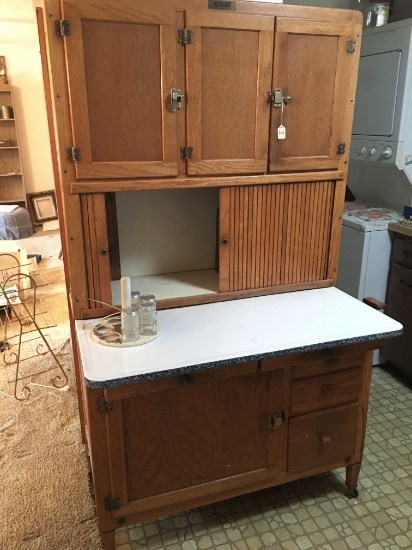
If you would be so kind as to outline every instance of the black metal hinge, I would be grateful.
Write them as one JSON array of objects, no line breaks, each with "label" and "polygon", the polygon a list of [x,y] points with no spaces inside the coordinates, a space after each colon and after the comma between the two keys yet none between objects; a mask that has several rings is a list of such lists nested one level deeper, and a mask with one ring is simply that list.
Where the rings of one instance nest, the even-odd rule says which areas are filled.
[{"label": "black metal hinge", "polygon": [[69,147],[66,149],[67,153],[67,160],[78,161],[82,160],[81,159],[81,153],[80,148],[76,147]]},{"label": "black metal hinge", "polygon": [[110,495],[104,498],[105,508],[108,511],[115,511],[120,509],[120,497],[114,497]]},{"label": "black metal hinge", "polygon": [[342,155],[345,154],[346,148],[346,143],[339,143],[337,147],[337,153],[338,155]]},{"label": "black metal hinge", "polygon": [[180,147],[180,158],[184,160],[188,160],[193,158],[193,147],[187,147],[184,146]]},{"label": "black metal hinge", "polygon": [[184,28],[186,29],[179,29],[178,32],[178,43],[182,45],[191,44],[192,42],[192,31],[188,29]]},{"label": "black metal hinge", "polygon": [[70,35],[70,24],[69,20],[63,19],[61,20],[56,20],[55,23],[55,31],[57,36],[61,36],[61,37]]},{"label": "black metal hinge", "polygon": [[96,400],[97,402],[97,411],[100,413],[104,413],[102,414],[108,413],[113,411],[113,404],[112,402],[108,402],[104,397],[101,397]]},{"label": "black metal hinge", "polygon": [[354,39],[349,39],[347,40],[346,51],[349,53],[355,53],[356,49],[356,40]]}]

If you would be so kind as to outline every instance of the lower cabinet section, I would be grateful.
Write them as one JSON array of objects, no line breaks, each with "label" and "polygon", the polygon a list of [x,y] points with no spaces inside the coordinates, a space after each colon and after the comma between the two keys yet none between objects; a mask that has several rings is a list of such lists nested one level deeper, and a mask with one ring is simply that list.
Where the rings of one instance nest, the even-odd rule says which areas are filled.
[{"label": "lower cabinet section", "polygon": [[[109,533],[118,527],[239,495],[341,467],[347,467],[347,486],[355,492],[363,451],[372,359],[374,342],[314,352],[310,352],[168,377],[100,390],[89,389],[84,385],[85,411],[99,526],[105,541],[113,541]],[[106,548],[112,548],[111,542],[105,542]]]}]

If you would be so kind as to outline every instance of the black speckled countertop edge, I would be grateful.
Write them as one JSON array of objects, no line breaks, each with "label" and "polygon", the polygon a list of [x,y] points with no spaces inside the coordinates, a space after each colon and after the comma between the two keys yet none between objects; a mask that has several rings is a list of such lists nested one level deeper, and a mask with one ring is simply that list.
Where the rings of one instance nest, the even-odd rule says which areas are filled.
[{"label": "black speckled countertop edge", "polygon": [[251,361],[257,361],[265,359],[325,349],[347,345],[396,337],[402,334],[404,330],[401,330],[385,333],[369,335],[321,343],[254,355],[250,355],[241,357],[234,357],[230,359],[187,366],[180,368],[174,368],[169,370],[145,373],[132,376],[102,381],[95,381],[84,378],[87,385],[90,389],[104,389],[162,378],[168,376],[173,376],[229,366],[234,364],[245,363]]}]

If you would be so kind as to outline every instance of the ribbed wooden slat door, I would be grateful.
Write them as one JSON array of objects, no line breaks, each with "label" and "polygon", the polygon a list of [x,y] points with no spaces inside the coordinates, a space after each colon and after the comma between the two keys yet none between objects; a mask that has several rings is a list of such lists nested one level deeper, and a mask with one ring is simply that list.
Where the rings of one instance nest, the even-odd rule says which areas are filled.
[{"label": "ribbed wooden slat door", "polygon": [[220,293],[314,282],[327,280],[329,272],[330,241],[332,230],[332,212],[334,207],[335,181],[235,187],[220,189],[220,223],[219,286]]}]

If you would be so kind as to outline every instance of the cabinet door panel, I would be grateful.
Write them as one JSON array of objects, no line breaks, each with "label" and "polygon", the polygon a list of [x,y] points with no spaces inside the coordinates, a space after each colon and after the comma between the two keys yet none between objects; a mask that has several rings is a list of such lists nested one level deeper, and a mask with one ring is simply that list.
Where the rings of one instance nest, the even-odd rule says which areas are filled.
[{"label": "cabinet door panel", "polygon": [[270,110],[267,101],[267,93],[270,87],[272,66],[274,23],[273,17],[187,12],[187,25],[193,33],[192,43],[186,48],[187,62],[187,86],[188,146],[193,147],[193,160],[188,161],[188,175],[266,172]]},{"label": "cabinet door panel", "polygon": [[251,186],[225,188],[220,191],[220,228],[219,291],[224,292],[253,289],[324,280],[328,275],[332,213],[335,191],[334,181],[305,183]]},{"label": "cabinet door panel", "polygon": [[[145,394],[115,402],[116,408],[121,407],[121,423],[113,416],[108,419],[109,436],[120,443],[121,448],[113,450],[112,457],[113,478],[117,485],[112,491],[124,494],[123,504],[129,502],[244,474],[256,472],[260,478],[266,469],[275,473],[279,467],[282,428],[267,432],[271,417],[280,412],[283,393],[283,370],[276,373],[255,373],[199,384],[195,383],[168,390]],[[117,471],[123,472],[124,479],[118,476]],[[117,435],[120,429],[121,437]]]},{"label": "cabinet door panel", "polygon": [[98,15],[90,2],[84,2],[81,11],[75,2],[63,2],[64,16],[70,21],[71,33],[66,42],[66,53],[74,145],[81,150],[81,160],[76,163],[76,174],[78,178],[118,178],[122,177],[169,176],[176,175],[178,151],[176,132],[176,117],[180,115],[170,110],[170,89],[183,85],[176,82],[176,55],[177,31],[172,10],[154,14],[126,9],[126,13],[114,15],[108,3],[102,1]]},{"label": "cabinet door panel", "polygon": [[[269,168],[271,172],[288,171],[342,169],[347,155],[338,155],[338,144],[344,142],[350,134],[350,123],[356,74],[355,67],[357,56],[346,51],[347,41],[352,35],[352,25],[344,24],[327,24],[323,22],[299,21],[279,18],[277,21],[274,66],[272,89],[281,88],[285,96],[291,96],[292,100],[282,108],[272,108],[270,135],[270,161]],[[286,129],[286,139],[278,140],[277,129],[282,122]]]}]

